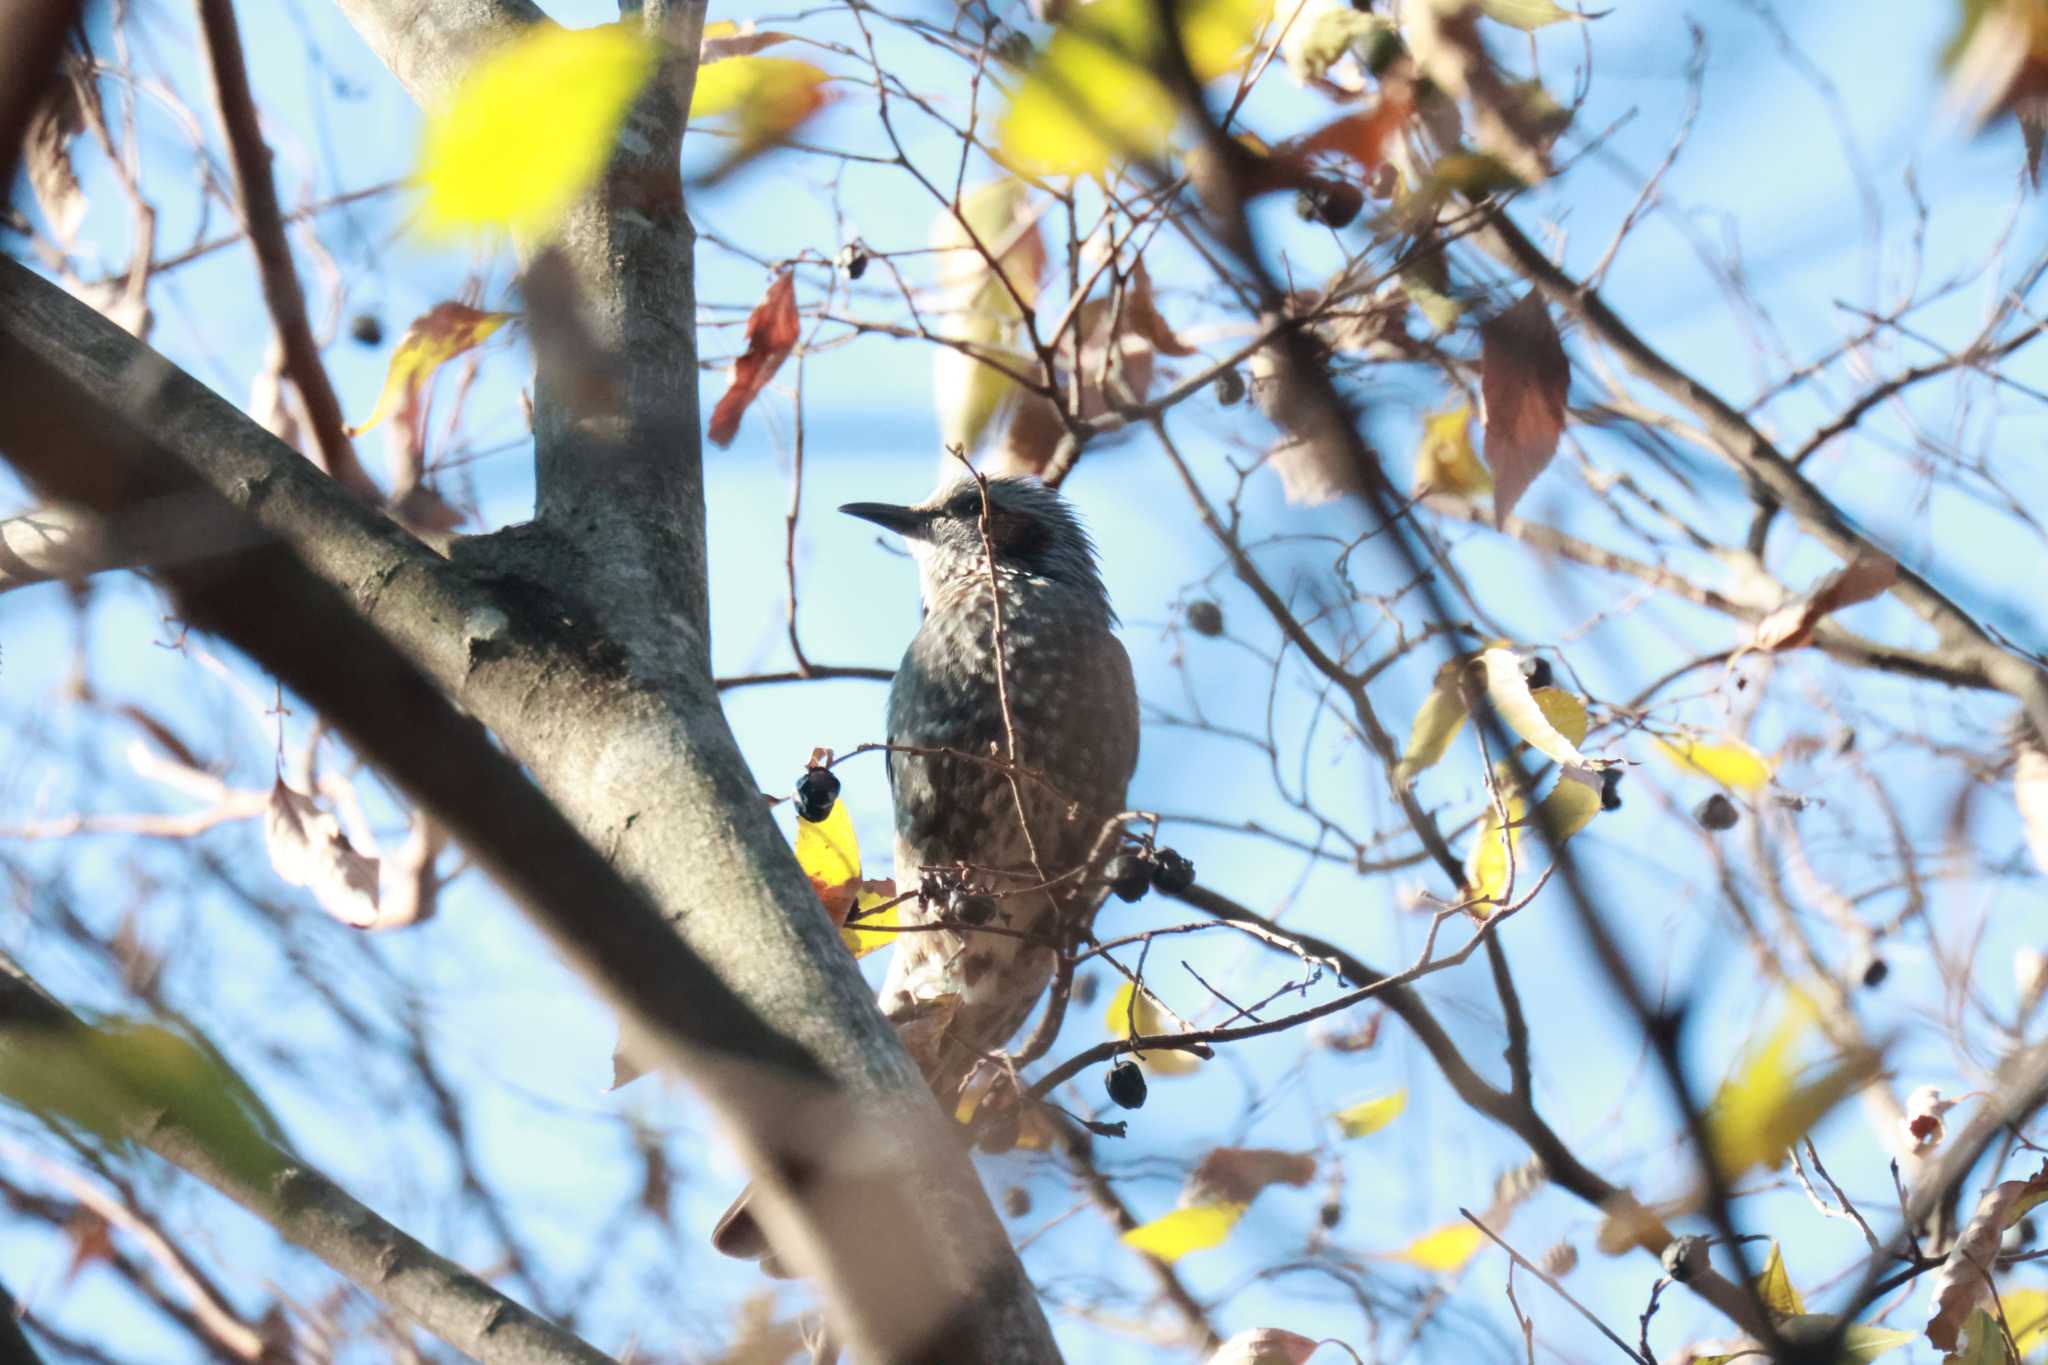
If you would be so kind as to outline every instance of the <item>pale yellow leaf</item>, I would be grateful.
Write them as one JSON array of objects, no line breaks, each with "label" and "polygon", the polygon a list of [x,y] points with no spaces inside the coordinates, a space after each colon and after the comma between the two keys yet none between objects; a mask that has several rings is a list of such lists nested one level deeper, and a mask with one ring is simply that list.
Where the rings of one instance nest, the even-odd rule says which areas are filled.
[{"label": "pale yellow leaf", "polygon": [[1466,720],[1466,710],[1461,690],[1460,676],[1464,660],[1451,660],[1439,667],[1432,689],[1419,708],[1412,723],[1406,750],[1396,768],[1396,780],[1405,784],[1416,774],[1440,761]]},{"label": "pale yellow leaf", "polygon": [[1767,1307],[1780,1316],[1803,1314],[1805,1310],[1803,1300],[1789,1278],[1778,1243],[1773,1241],[1764,1267],[1756,1282],[1758,1296]]},{"label": "pale yellow leaf", "polygon": [[1469,497],[1489,492],[1493,486],[1492,475],[1478,457],[1472,441],[1472,410],[1468,404],[1448,410],[1425,415],[1422,439],[1418,447],[1414,483],[1417,491],[1426,490]]},{"label": "pale yellow leaf", "polygon": [[1561,772],[1552,790],[1539,802],[1537,818],[1553,842],[1562,843],[1578,832],[1603,810],[1599,776],[1578,768],[1567,768]]},{"label": "pale yellow leaf", "polygon": [[2001,1291],[2000,1300],[2006,1323],[2023,1357],[2048,1341],[2048,1289],[2030,1288],[2006,1288]]},{"label": "pale yellow leaf", "polygon": [[1761,790],[1771,779],[1771,765],[1762,755],[1745,743],[1732,738],[1708,740],[1689,735],[1678,735],[1671,738],[1652,737],[1658,751],[1676,766],[1692,775],[1708,777],[1730,788],[1753,793]]},{"label": "pale yellow leaf", "polygon": [[[1100,0],[1075,7],[1033,63],[1000,122],[999,137],[1005,156],[1019,167],[1044,176],[1098,174],[1112,161],[1135,155],[1160,156],[1179,115],[1174,99],[1155,73],[1165,50],[1151,0]],[[1209,80],[1236,65],[1269,8],[1267,0],[1193,0],[1177,7],[1183,50],[1198,80]]]},{"label": "pale yellow leaf", "polygon": [[1222,1243],[1247,1210],[1245,1204],[1216,1204],[1179,1208],[1123,1234],[1122,1243],[1171,1264],[1188,1253],[1212,1248]]},{"label": "pale yellow leaf", "polygon": [[1469,1222],[1462,1221],[1445,1225],[1421,1236],[1393,1257],[1427,1270],[1446,1273],[1459,1269],[1477,1253],[1486,1241],[1483,1233]]},{"label": "pale yellow leaf", "polygon": [[428,117],[418,171],[426,192],[424,220],[433,231],[495,226],[529,234],[547,233],[603,169],[628,109],[656,67],[656,46],[638,27],[615,24],[586,29],[566,29],[541,21],[487,54],[465,75],[450,104]]},{"label": "pale yellow leaf", "polygon": [[1731,1179],[1755,1167],[1775,1169],[1783,1163],[1787,1150],[1843,1098],[1867,1080],[1875,1059],[1860,1055],[1844,1059],[1807,1080],[1809,1071],[1795,1056],[1816,1024],[1812,1002],[1795,993],[1790,997],[1781,1020],[1747,1059],[1743,1069],[1722,1086],[1706,1113],[1710,1144],[1725,1176]]},{"label": "pale yellow leaf", "polygon": [[1407,1102],[1407,1090],[1401,1089],[1381,1097],[1356,1103],[1339,1110],[1333,1115],[1345,1138],[1355,1138],[1367,1136],[1387,1126],[1405,1110]]},{"label": "pale yellow leaf", "polygon": [[1560,21],[1577,20],[1595,16],[1578,14],[1563,8],[1552,0],[1480,0],[1480,9],[1488,18],[1527,31]]},{"label": "pale yellow leaf", "polygon": [[[1136,1036],[1167,1036],[1177,1032],[1148,994],[1135,996],[1133,985],[1127,981],[1112,999],[1105,1013],[1106,1026],[1112,1037],[1125,1038]],[[1200,1066],[1202,1060],[1190,1052],[1177,1049],[1162,1049],[1135,1054],[1147,1071],[1157,1076],[1185,1075]]]},{"label": "pale yellow leaf", "polygon": [[[1512,772],[1496,771],[1496,781],[1501,791],[1501,801],[1489,800],[1467,862],[1466,877],[1468,895],[1484,901],[1503,902],[1509,891],[1509,854],[1513,850],[1517,882],[1522,880],[1525,870],[1521,856],[1522,823],[1526,814],[1526,804],[1518,790],[1514,788]],[[1500,818],[1500,805],[1505,802],[1510,824],[1504,832]],[[1479,913],[1486,913],[1486,906],[1476,907]]]}]

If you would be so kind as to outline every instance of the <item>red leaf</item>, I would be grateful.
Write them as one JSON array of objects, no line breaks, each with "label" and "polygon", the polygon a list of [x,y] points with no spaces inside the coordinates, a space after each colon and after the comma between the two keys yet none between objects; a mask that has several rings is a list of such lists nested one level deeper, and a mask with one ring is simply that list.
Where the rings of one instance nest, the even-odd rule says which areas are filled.
[{"label": "red leaf", "polygon": [[1521,300],[1481,326],[1484,453],[1495,480],[1494,503],[1496,526],[1502,525],[1522,495],[1552,459],[1564,422],[1570,367],[1557,332],[1540,297],[1533,290]]},{"label": "red leaf", "polygon": [[733,441],[743,414],[781,366],[799,338],[799,321],[791,273],[786,270],[778,274],[762,300],[749,317],[746,331],[747,351],[735,362],[727,391],[716,406],[709,425],[708,437],[714,445],[725,448]]},{"label": "red leaf", "polygon": [[1339,117],[1288,149],[1300,153],[1328,151],[1347,156],[1368,172],[1385,163],[1387,144],[1399,131],[1413,111],[1413,103],[1403,88],[1381,95],[1371,109]]}]

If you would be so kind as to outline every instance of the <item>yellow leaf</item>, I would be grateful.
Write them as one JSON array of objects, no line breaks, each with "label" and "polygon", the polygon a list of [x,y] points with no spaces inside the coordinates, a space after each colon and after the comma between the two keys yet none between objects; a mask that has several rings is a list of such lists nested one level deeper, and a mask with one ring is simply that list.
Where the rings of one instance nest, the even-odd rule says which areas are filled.
[{"label": "yellow leaf", "polygon": [[1870,1074],[1870,1059],[1860,1057],[1844,1060],[1808,1082],[1800,1080],[1804,1070],[1793,1055],[1814,1025],[1814,1008],[1806,998],[1794,993],[1780,1022],[1739,1073],[1720,1088],[1706,1116],[1711,1146],[1725,1176],[1731,1179],[1754,1167],[1778,1168],[1789,1147]]},{"label": "yellow leaf", "polygon": [[628,109],[655,68],[656,46],[639,29],[616,24],[586,29],[566,29],[539,22],[482,58],[466,75],[450,103],[428,119],[418,172],[426,189],[425,222],[438,231],[488,226],[535,234],[548,232],[602,170]]},{"label": "yellow leaf", "polygon": [[852,910],[871,911],[893,898],[862,888],[859,844],[844,800],[835,800],[823,820],[814,822],[798,817],[795,853],[798,862],[841,927],[841,939],[857,958],[893,943],[900,936],[885,927],[899,923],[899,907],[863,916],[852,915]]},{"label": "yellow leaf", "polygon": [[1406,750],[1395,771],[1396,781],[1406,784],[1416,774],[1441,760],[1467,719],[1459,678],[1465,661],[1453,659],[1439,668],[1431,691],[1419,708],[1413,721]]},{"label": "yellow leaf", "polygon": [[[1513,848],[1518,882],[1523,880],[1524,867],[1520,852],[1523,821],[1526,815],[1526,803],[1514,787],[1512,773],[1497,771],[1496,777],[1511,825],[1504,833],[1501,825],[1499,803],[1489,799],[1467,863],[1466,876],[1468,894],[1481,900],[1501,903],[1509,892],[1509,850]],[[1474,907],[1484,914],[1487,907]]]},{"label": "yellow leaf", "polygon": [[[1095,175],[1115,159],[1136,155],[1159,156],[1179,116],[1172,95],[1154,73],[1165,50],[1154,22],[1153,0],[1098,0],[1092,4],[1074,7],[1020,84],[1000,125],[1001,148],[1011,161],[1038,174]],[[1184,0],[1177,7],[1181,44],[1197,79],[1205,81],[1233,68],[1270,8],[1267,0]]]},{"label": "yellow leaf", "polygon": [[1601,790],[1598,778],[1579,769],[1568,769],[1561,773],[1555,785],[1538,805],[1538,818],[1552,841],[1560,844],[1579,831],[1602,810]]},{"label": "yellow leaf", "polygon": [[1486,1242],[1480,1230],[1466,1220],[1440,1227],[1423,1235],[1394,1257],[1427,1270],[1446,1273],[1460,1269]]},{"label": "yellow leaf", "polygon": [[901,904],[891,905],[886,909],[876,910],[895,898],[863,889],[856,895],[856,911],[840,929],[842,941],[857,959],[894,943],[901,936],[890,928],[901,923]]},{"label": "yellow leaf", "polygon": [[359,436],[378,425],[425,386],[441,363],[483,342],[515,315],[507,312],[485,312],[451,300],[437,305],[412,323],[394,349],[388,365],[385,383],[373,412],[363,423],[345,430],[350,437]]},{"label": "yellow leaf", "polygon": [[1403,1088],[1388,1095],[1348,1106],[1339,1110],[1334,1116],[1345,1138],[1365,1137],[1385,1127],[1404,1111],[1407,1103],[1407,1092]]},{"label": "yellow leaf", "polygon": [[1771,779],[1771,765],[1757,751],[1740,741],[1730,738],[1708,742],[1687,734],[1669,739],[1654,737],[1658,751],[1676,766],[1695,776],[1706,776],[1728,787],[1749,792],[1760,791]]},{"label": "yellow leaf", "polygon": [[1783,1262],[1779,1245],[1773,1240],[1765,1267],[1756,1282],[1757,1293],[1762,1302],[1780,1317],[1805,1313],[1803,1300],[1791,1282]]},{"label": "yellow leaf", "polygon": [[1532,688],[1531,695],[1547,722],[1574,745],[1583,744],[1589,727],[1589,719],[1585,700],[1572,693],[1557,687]]},{"label": "yellow leaf", "polygon": [[1212,1248],[1220,1244],[1243,1216],[1248,1206],[1240,1202],[1191,1206],[1178,1209],[1124,1233],[1121,1241],[1134,1249],[1170,1263],[1191,1252]]},{"label": "yellow leaf", "polygon": [[[1121,1038],[1137,1036],[1166,1036],[1178,1031],[1169,1024],[1150,996],[1137,996],[1134,1007],[1134,987],[1128,980],[1111,1001],[1105,1015],[1105,1021],[1111,1036]],[[1185,1075],[1199,1067],[1200,1059],[1192,1053],[1175,1048],[1134,1054],[1146,1070],[1157,1076]]]},{"label": "yellow leaf", "polygon": [[699,68],[689,113],[691,122],[731,116],[740,128],[754,134],[784,135],[823,105],[823,86],[831,77],[812,63],[790,58],[735,56]]},{"label": "yellow leaf", "polygon": [[1586,17],[1564,9],[1552,0],[1480,0],[1481,11],[1488,17],[1497,21],[1526,31],[1564,20],[1577,20]]},{"label": "yellow leaf", "polygon": [[835,800],[823,820],[814,822],[798,818],[795,854],[799,864],[807,874],[829,886],[837,886],[860,876],[861,868],[859,847],[845,800]]},{"label": "yellow leaf", "polygon": [[1423,434],[1416,458],[1415,484],[1417,488],[1469,497],[1489,492],[1494,485],[1491,474],[1477,456],[1471,437],[1472,411],[1468,404],[1447,411],[1425,414]]},{"label": "yellow leaf", "polygon": [[2028,1288],[2022,1289],[2007,1289],[2001,1290],[2000,1299],[2006,1323],[2023,1358],[2048,1340],[2048,1290]]}]

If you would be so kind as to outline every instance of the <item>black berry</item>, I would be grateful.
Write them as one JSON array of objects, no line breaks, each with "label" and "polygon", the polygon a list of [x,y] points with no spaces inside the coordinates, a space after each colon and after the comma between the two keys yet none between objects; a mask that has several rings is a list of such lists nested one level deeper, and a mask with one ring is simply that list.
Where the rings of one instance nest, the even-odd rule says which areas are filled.
[{"label": "black berry", "polygon": [[1234,368],[1220,371],[1213,383],[1215,398],[1219,405],[1227,407],[1235,405],[1243,400],[1247,393],[1246,383],[1241,373]]},{"label": "black berry", "polygon": [[1618,768],[1609,768],[1601,772],[1601,808],[1606,811],[1619,810],[1623,804],[1619,794],[1619,786],[1623,776],[1622,770]]},{"label": "black berry", "polygon": [[1021,1186],[1010,1186],[1004,1192],[1002,1198],[1004,1211],[1009,1217],[1020,1218],[1029,1214],[1034,1206],[1029,1191]]},{"label": "black berry", "polygon": [[1364,202],[1364,192],[1359,188],[1342,180],[1315,178],[1308,181],[1297,190],[1295,210],[1299,218],[1335,229],[1346,227],[1356,218]]},{"label": "black berry", "polygon": [[997,911],[996,899],[988,895],[969,892],[962,889],[955,889],[948,898],[947,906],[950,917],[961,923],[973,926],[985,925],[995,918]]},{"label": "black berry", "polygon": [[837,258],[837,265],[849,280],[859,280],[864,274],[870,259],[866,250],[858,242],[851,242],[843,246]]},{"label": "black berry", "polygon": [[1864,966],[1861,981],[1866,988],[1876,988],[1889,976],[1889,965],[1883,957],[1872,956]]},{"label": "black berry", "polygon": [[1520,669],[1531,691],[1553,686],[1553,671],[1548,661],[1540,657],[1529,657],[1520,661]]},{"label": "black berry", "polygon": [[1123,901],[1134,902],[1143,897],[1150,885],[1150,879],[1145,861],[1134,853],[1120,853],[1110,859],[1105,871],[1105,877],[1113,894]]},{"label": "black berry", "polygon": [[1147,1095],[1146,1081],[1140,1065],[1126,1058],[1115,1063],[1106,1074],[1105,1084],[1110,1100],[1121,1108],[1138,1109],[1144,1105]]},{"label": "black berry", "polygon": [[1190,861],[1171,848],[1160,848],[1155,853],[1151,865],[1151,883],[1156,889],[1169,894],[1178,894],[1189,889],[1194,884],[1195,868]]},{"label": "black berry", "polygon": [[1319,1211],[1319,1220],[1322,1227],[1326,1229],[1334,1229],[1342,1219],[1343,1209],[1341,1204],[1333,1200],[1322,1205]]},{"label": "black berry", "polygon": [[1714,831],[1723,831],[1733,828],[1740,820],[1738,807],[1726,795],[1717,792],[1707,797],[1694,807],[1693,814],[1696,821],[1704,828]]},{"label": "black berry", "polygon": [[1224,627],[1223,615],[1219,604],[1208,600],[1197,600],[1187,604],[1185,615],[1188,627],[1198,635],[1214,638],[1222,634]]},{"label": "black berry", "polygon": [[841,782],[828,768],[808,768],[795,786],[795,801],[798,818],[813,823],[823,821],[830,815],[841,789]]},{"label": "black berry", "polygon": [[357,314],[350,320],[349,329],[351,338],[359,344],[367,347],[379,345],[383,338],[383,330],[381,322],[376,315],[366,312]]}]

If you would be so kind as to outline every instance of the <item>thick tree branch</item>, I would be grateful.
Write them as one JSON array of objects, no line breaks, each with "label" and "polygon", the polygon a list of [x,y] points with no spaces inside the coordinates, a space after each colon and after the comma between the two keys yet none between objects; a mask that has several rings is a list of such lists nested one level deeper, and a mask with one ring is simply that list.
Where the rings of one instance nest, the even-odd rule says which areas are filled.
[{"label": "thick tree branch", "polygon": [[[248,648],[436,817],[528,908],[627,1021],[627,1043],[644,1060],[675,1067],[702,1085],[761,1181],[764,1216],[791,1260],[819,1277],[853,1348],[874,1360],[1054,1359],[1042,1315],[956,1136],[885,1021],[773,824],[725,726],[706,669],[648,678],[624,667],[632,653],[590,629],[591,614],[545,582],[497,568],[485,584],[445,564],[125,333],[13,262],[0,262],[0,447],[47,491],[95,509],[180,598],[187,618]],[[584,832],[581,838],[506,758],[357,612],[375,622],[505,742]],[[170,507],[201,517],[212,554],[195,556],[188,536],[157,533],[133,512]],[[257,542],[227,502],[238,501],[276,541]],[[876,1236],[904,1244],[886,1266],[870,1254]]]},{"label": "thick tree branch", "polygon": [[[289,1152],[268,1148],[263,1162],[224,1163],[172,1115],[161,1118],[140,1115],[130,1136],[166,1160],[205,1181],[369,1292],[457,1349],[486,1365],[611,1365],[610,1358],[571,1333],[546,1321],[389,1223]],[[17,964],[0,953],[0,1049],[21,1032],[84,1029],[85,1025],[23,973]],[[273,1185],[253,1181],[246,1172],[261,1164],[281,1171]],[[8,1361],[4,1334],[0,1330],[0,1361]]]},{"label": "thick tree branch", "polygon": [[335,0],[338,7],[387,69],[423,108],[431,109],[446,100],[477,56],[529,24],[546,21],[546,16],[532,0]]}]

